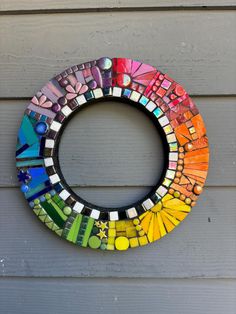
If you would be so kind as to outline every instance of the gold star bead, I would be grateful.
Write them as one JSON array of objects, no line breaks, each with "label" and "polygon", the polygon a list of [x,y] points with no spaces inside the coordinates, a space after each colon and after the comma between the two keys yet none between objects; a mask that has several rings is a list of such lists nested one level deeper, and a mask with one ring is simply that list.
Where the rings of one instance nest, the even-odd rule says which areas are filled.
[{"label": "gold star bead", "polygon": [[103,230],[108,229],[107,222],[101,222],[100,224],[100,228]]},{"label": "gold star bead", "polygon": [[100,237],[100,239],[106,238],[107,237],[105,233],[105,231],[100,230],[98,234],[96,235]]}]

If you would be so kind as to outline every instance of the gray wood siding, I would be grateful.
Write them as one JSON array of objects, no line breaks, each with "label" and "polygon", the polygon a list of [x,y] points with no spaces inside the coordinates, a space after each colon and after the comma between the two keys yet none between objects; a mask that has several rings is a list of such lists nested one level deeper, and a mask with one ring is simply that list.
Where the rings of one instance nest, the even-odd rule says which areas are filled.
[{"label": "gray wood siding", "polygon": [[[68,0],[0,0],[0,192],[0,313],[9,314],[115,313],[180,314],[236,314],[236,272],[236,170],[236,92],[236,34],[236,1],[230,0],[164,0],[155,1],[125,0],[82,1]],[[31,96],[52,77],[68,66],[103,56],[121,56],[139,59],[158,67],[185,86],[200,110],[206,123],[211,153],[209,174],[204,192],[188,217],[178,228],[159,241],[148,246],[123,252],[102,252],[79,248],[61,239],[45,227],[31,211],[18,188],[14,156],[17,130],[24,110]],[[68,182],[78,194],[99,205],[122,206],[137,200],[151,189],[162,166],[163,157],[159,138],[151,122],[140,111],[123,104],[108,102],[88,107],[73,119],[64,132],[61,146],[60,162]]]}]

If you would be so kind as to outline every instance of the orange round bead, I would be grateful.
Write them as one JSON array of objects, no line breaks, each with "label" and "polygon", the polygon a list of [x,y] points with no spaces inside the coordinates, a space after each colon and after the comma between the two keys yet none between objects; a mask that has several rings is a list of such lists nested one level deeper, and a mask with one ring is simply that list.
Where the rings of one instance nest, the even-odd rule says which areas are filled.
[{"label": "orange round bead", "polygon": [[194,188],[194,193],[199,195],[199,193],[200,195],[202,191],[202,187],[198,185],[197,184]]},{"label": "orange round bead", "polygon": [[193,145],[191,143],[187,143],[185,146],[185,150],[187,151],[191,151],[193,149]]}]

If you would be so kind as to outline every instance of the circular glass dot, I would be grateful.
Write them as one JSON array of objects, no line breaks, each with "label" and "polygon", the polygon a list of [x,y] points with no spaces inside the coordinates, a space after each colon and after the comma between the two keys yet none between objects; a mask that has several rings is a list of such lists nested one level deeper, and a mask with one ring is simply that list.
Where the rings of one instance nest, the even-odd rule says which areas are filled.
[{"label": "circular glass dot", "polygon": [[24,183],[21,187],[21,191],[24,193],[25,193],[29,191],[29,187],[26,185]]},{"label": "circular glass dot", "polygon": [[98,60],[98,65],[100,69],[105,70],[109,70],[111,68],[112,64],[112,63],[111,59],[110,59],[106,57],[103,57]]},{"label": "circular glass dot", "polygon": [[122,87],[126,87],[130,85],[131,81],[131,79],[129,75],[125,74],[119,74],[117,77],[117,84]]},{"label": "circular glass dot", "polygon": [[116,249],[119,250],[124,250],[128,249],[129,245],[129,241],[128,238],[124,237],[121,236],[121,237],[116,238],[115,243]]},{"label": "circular glass dot", "polygon": [[64,214],[66,215],[70,215],[72,211],[72,210],[69,206],[65,206],[63,209]]},{"label": "circular glass dot", "polygon": [[101,240],[96,236],[91,236],[89,239],[88,243],[90,247],[96,249],[94,248],[99,248],[101,244]]},{"label": "circular glass dot", "polygon": [[36,133],[40,134],[38,135],[42,135],[46,134],[46,133],[48,129],[48,125],[44,122],[39,122],[35,125],[35,129]]}]

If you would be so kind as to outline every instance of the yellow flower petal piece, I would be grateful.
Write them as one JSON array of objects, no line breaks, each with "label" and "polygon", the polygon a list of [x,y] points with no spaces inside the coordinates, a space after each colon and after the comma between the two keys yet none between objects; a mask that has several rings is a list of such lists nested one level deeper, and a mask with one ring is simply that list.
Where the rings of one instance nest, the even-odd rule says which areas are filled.
[{"label": "yellow flower petal piece", "polygon": [[143,220],[142,220],[140,224],[142,228],[145,232],[146,233],[148,232],[150,221],[152,217],[152,212],[150,211],[148,211],[146,215]]},{"label": "yellow flower petal piece", "polygon": [[177,219],[181,221],[187,216],[187,213],[176,210],[172,210],[172,209],[165,208],[164,210],[171,215]]},{"label": "yellow flower petal piece", "polygon": [[159,227],[158,223],[158,219],[156,214],[152,216],[154,217],[153,235],[153,241],[154,241],[158,240],[161,236]]},{"label": "yellow flower petal piece", "polygon": [[154,212],[159,212],[162,208],[162,203],[160,202],[158,202],[155,206],[151,208],[151,211]]},{"label": "yellow flower petal piece", "polygon": [[154,214],[153,214],[151,219],[147,235],[149,242],[153,242],[153,234],[154,220]]},{"label": "yellow flower petal piece", "polygon": [[191,208],[191,207],[187,205],[182,201],[176,198],[172,198],[174,199],[171,199],[167,201],[163,202],[163,206],[164,208],[168,208],[172,209],[186,212],[190,212]]},{"label": "yellow flower petal piece", "polygon": [[166,212],[163,210],[162,213],[162,215],[166,216],[176,227],[180,222],[171,215]]},{"label": "yellow flower petal piece", "polygon": [[161,217],[160,212],[157,217],[158,221],[158,223],[160,230],[161,236],[162,238],[165,234],[166,236],[166,231]]},{"label": "yellow flower petal piece", "polygon": [[175,225],[171,222],[170,221],[163,213],[162,211],[161,216],[166,229],[168,232],[172,231],[175,227]]}]

